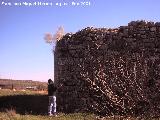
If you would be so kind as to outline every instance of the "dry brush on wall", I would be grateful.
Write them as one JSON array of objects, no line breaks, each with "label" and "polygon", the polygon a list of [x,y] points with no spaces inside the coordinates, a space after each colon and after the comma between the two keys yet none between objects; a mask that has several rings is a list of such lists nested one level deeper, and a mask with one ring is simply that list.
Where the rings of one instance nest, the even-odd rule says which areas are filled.
[{"label": "dry brush on wall", "polygon": [[148,116],[155,116],[159,115],[160,111],[160,23],[149,22],[143,21],[133,21],[129,23],[128,22],[128,26],[121,26],[115,29],[99,28],[88,27],[79,31],[74,34],[68,33],[59,41],[57,43],[56,49],[54,53],[55,55],[55,81],[58,86],[62,83],[63,87],[57,91],[58,109],[65,112],[79,112],[87,111],[96,113],[102,115],[128,115],[139,116],[143,115]]}]

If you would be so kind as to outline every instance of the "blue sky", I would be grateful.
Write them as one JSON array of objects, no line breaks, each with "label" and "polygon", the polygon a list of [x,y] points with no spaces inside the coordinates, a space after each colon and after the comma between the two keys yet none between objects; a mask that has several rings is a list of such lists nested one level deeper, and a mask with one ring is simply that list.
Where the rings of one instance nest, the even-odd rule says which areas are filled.
[{"label": "blue sky", "polygon": [[[88,26],[113,28],[121,26],[126,25],[131,21],[136,20],[145,20],[149,21],[160,22],[160,6],[159,8],[160,2],[159,0],[0,0],[0,78],[4,78],[24,80],[33,80],[46,81],[54,76],[54,58],[52,52],[52,47],[44,42],[43,37],[46,32],[55,33],[58,26],[63,26],[66,33],[69,32],[75,32]],[[49,2],[54,4],[51,6],[25,6],[23,5],[19,6],[15,6],[14,3],[18,3],[25,2],[31,3],[36,2]],[[73,6],[70,2],[90,2],[90,5]],[[69,4],[66,6],[56,6],[55,3],[59,3],[63,4],[64,2]],[[11,2],[12,5],[3,5]]]}]

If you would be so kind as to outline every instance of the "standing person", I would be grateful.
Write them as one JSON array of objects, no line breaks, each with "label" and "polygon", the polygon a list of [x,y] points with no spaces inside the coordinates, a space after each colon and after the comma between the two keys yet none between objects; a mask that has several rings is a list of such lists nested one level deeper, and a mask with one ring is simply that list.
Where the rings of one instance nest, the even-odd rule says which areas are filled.
[{"label": "standing person", "polygon": [[56,87],[51,79],[49,79],[48,82],[48,93],[49,101],[48,112],[49,116],[54,116],[52,115],[57,116],[56,113],[56,93],[57,87]]}]

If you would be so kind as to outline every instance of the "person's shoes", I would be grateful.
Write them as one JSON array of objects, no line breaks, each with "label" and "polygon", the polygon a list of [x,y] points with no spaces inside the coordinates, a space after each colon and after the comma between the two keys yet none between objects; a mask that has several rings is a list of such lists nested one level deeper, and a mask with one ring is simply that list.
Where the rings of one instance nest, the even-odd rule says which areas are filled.
[{"label": "person's shoes", "polygon": [[53,116],[53,114],[49,114],[49,116]]},{"label": "person's shoes", "polygon": [[57,114],[55,113],[52,114],[54,115],[52,116],[57,117]]}]

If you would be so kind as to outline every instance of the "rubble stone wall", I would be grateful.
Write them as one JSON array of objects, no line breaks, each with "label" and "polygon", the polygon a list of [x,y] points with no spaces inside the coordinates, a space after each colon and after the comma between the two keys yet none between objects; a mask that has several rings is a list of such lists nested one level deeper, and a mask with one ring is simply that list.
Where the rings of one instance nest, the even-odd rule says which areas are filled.
[{"label": "rubble stone wall", "polygon": [[99,28],[88,27],[79,31],[74,34],[67,33],[61,40],[57,42],[55,53],[55,81],[58,87],[62,84],[62,87],[58,89],[57,98],[58,110],[65,112],[84,112],[88,111],[102,115],[134,115],[132,116],[146,115],[157,116],[160,112],[160,22],[133,21],[129,23],[128,22],[128,26],[121,26],[115,29]]}]

